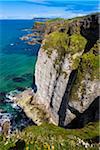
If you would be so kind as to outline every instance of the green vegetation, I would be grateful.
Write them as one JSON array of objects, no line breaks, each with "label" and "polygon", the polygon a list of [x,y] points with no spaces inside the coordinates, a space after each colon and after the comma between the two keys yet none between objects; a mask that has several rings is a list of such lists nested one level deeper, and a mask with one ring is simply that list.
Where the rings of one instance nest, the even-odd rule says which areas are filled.
[{"label": "green vegetation", "polygon": [[46,52],[48,55],[48,57],[50,57],[53,51],[56,50],[58,54],[58,56],[55,61],[54,63],[54,67],[56,67],[57,64],[59,67],[59,62],[60,64],[62,59],[63,59],[66,52],[68,48],[68,35],[65,34],[67,33],[57,32],[59,31],[55,32],[54,32],[49,35],[48,36],[45,43],[44,47],[43,47]]},{"label": "green vegetation", "polygon": [[96,78],[99,78],[99,72],[98,74],[99,68],[99,56],[100,55],[96,56],[95,55],[91,53],[87,53],[83,55],[82,58],[82,66],[80,66],[81,68],[80,69],[84,77],[86,73],[89,73],[92,81],[94,79]]},{"label": "green vegetation", "polygon": [[49,23],[57,21],[61,21],[66,19],[60,18],[53,18],[55,19],[51,19],[47,21]]},{"label": "green vegetation", "polygon": [[46,23],[42,22],[35,22],[35,25],[44,25]]},{"label": "green vegetation", "polygon": [[[55,125],[49,124],[42,124],[42,125],[38,127],[36,126],[32,126],[28,127],[21,132],[15,133],[11,135],[12,136],[7,139],[4,139],[2,135],[0,137],[0,150],[9,150],[13,149],[22,150],[68,150],[84,150],[86,149],[84,145],[78,143],[78,138],[83,139],[85,142],[90,140],[98,136],[99,136],[99,123],[97,122],[93,123],[91,123],[87,125],[84,128],[80,129],[72,129],[66,130],[62,128],[54,126]],[[95,142],[94,147],[89,146],[87,149],[88,150],[98,150],[98,143],[97,145]]]},{"label": "green vegetation", "polygon": [[51,51],[52,53],[52,50],[56,49],[59,54],[63,52],[61,51],[65,51],[68,47],[67,41],[68,39],[68,35],[67,37],[66,33],[58,32],[59,31],[55,32],[54,32],[49,35],[48,36],[45,43],[44,48],[46,51]]},{"label": "green vegetation", "polygon": [[80,16],[76,17],[68,19],[68,21],[72,21],[70,22],[74,21],[77,21],[84,18],[84,16]]},{"label": "green vegetation", "polygon": [[50,57],[51,57],[52,52],[55,50],[57,51],[58,55],[58,56],[55,61],[54,63],[54,67],[56,67],[56,65],[60,66],[59,65],[65,56],[65,55],[70,53],[72,55],[83,50],[85,46],[86,42],[86,39],[79,34],[74,34],[70,36],[64,32],[63,32],[56,31],[52,33],[47,36],[45,43],[43,47],[46,52],[47,52],[49,58]]},{"label": "green vegetation", "polygon": [[74,53],[79,52],[83,50],[85,46],[86,42],[86,39],[80,35],[78,34],[73,34],[72,36],[68,36],[68,34],[61,32],[55,31],[57,32],[54,32],[47,36],[46,41],[44,47],[44,49],[46,52],[50,51],[52,55],[52,52],[55,48],[57,51],[59,56],[64,54],[67,53],[76,54]]},{"label": "green vegetation", "polygon": [[70,42],[68,50],[69,50],[69,53],[74,54],[83,50],[84,50],[86,43],[87,42],[85,38],[79,34],[74,34],[70,36],[69,39]]},{"label": "green vegetation", "polygon": [[78,56],[74,59],[73,60],[73,65],[72,66],[73,70],[78,68],[80,61],[80,57]]},{"label": "green vegetation", "polygon": [[[72,100],[76,100],[80,99],[78,97],[78,91],[79,87],[81,89],[81,93],[84,93],[86,88],[83,82],[82,84],[81,81],[83,81],[86,77],[87,74],[89,78],[89,80],[99,79],[99,67],[100,69],[99,62],[99,58],[100,56],[98,55],[94,55],[91,51],[88,53],[83,54],[81,58],[77,58],[75,59],[73,65],[74,69],[78,68],[78,72],[77,77],[72,89],[70,97]],[[79,60],[81,59],[81,63],[79,64],[80,61]]]}]

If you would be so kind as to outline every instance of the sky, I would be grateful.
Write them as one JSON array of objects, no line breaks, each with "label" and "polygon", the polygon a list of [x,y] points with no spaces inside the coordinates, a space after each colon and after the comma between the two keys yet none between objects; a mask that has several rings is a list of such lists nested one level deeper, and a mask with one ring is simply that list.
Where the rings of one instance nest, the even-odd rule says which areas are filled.
[{"label": "sky", "polygon": [[98,10],[98,0],[9,0],[0,0],[0,19],[31,19],[35,17],[50,17],[48,18],[56,17],[67,18],[71,18],[77,16],[82,16],[93,12],[97,12]]}]

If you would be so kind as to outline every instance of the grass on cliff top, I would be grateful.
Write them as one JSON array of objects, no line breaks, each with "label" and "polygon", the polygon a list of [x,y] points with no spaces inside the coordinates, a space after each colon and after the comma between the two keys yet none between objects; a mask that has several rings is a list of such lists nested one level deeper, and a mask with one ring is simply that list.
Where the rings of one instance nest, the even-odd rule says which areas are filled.
[{"label": "grass on cliff top", "polygon": [[35,25],[45,25],[45,22],[35,22]]},{"label": "grass on cliff top", "polygon": [[[0,150],[38,150],[76,150],[85,150],[85,147],[81,145],[82,144],[77,145],[77,137],[78,137],[84,140],[91,139],[95,137],[99,136],[99,123],[97,122],[93,123],[91,123],[87,125],[84,128],[80,129],[74,129],[66,130],[62,128],[54,126],[55,125],[49,124],[43,124],[40,126],[32,126],[28,127],[21,132],[14,134],[9,138],[5,140],[4,140],[1,135],[0,140]],[[87,150],[98,150],[98,145],[96,144],[94,145],[96,146],[87,148]]]},{"label": "grass on cliff top", "polygon": [[51,19],[47,21],[49,23],[57,21],[61,21],[66,19],[63,18],[53,18],[55,19]]},{"label": "grass on cliff top", "polygon": [[61,60],[67,52],[68,53],[69,53],[73,55],[74,54],[81,51],[85,48],[86,43],[86,39],[82,36],[79,34],[74,34],[70,36],[64,32],[62,32],[56,31],[52,33],[47,36],[46,39],[45,43],[43,47],[45,51],[46,51],[49,57],[50,57],[53,51],[56,50],[58,54],[59,59],[60,57],[59,61],[61,61]]}]

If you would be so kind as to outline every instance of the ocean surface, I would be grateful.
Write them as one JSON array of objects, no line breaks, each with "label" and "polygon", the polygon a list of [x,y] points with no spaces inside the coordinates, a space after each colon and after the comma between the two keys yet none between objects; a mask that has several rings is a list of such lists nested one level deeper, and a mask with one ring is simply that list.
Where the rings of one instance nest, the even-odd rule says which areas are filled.
[{"label": "ocean surface", "polygon": [[34,21],[32,20],[0,20],[0,92],[9,92],[9,91],[17,89],[17,88],[30,87],[32,83],[32,79],[35,67],[35,65],[37,57],[37,50],[39,47],[39,45],[34,45],[36,46],[31,45],[28,45],[26,41],[22,41],[18,38],[22,37],[22,36],[32,32],[30,29],[33,27]]},{"label": "ocean surface", "polygon": [[33,76],[35,71],[35,66],[37,58],[39,47],[40,49],[40,45],[29,45],[27,42],[29,41],[24,41],[19,38],[25,35],[33,33],[32,32],[32,28],[34,24],[34,20],[0,20],[0,124],[3,124],[6,120],[10,120],[14,130],[14,127],[16,130],[16,126],[20,128],[24,125],[25,125],[29,124],[30,120],[27,118],[22,109],[18,107],[12,102],[7,101],[7,100],[8,99],[4,98],[10,91],[14,91],[23,90],[24,88],[31,87],[32,85]]}]

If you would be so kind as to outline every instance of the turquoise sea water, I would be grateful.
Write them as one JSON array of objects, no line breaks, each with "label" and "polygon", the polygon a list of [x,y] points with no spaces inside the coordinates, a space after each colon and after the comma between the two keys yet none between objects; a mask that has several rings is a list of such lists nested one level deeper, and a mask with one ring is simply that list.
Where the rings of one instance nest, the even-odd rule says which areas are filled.
[{"label": "turquoise sea water", "polygon": [[0,111],[4,110],[2,111],[4,112],[0,112],[0,124],[1,124],[7,120],[10,120],[11,124],[13,130],[17,128],[22,128],[24,124],[24,126],[26,126],[31,123],[32,123],[30,119],[28,119],[21,108],[18,108],[18,109],[14,106],[12,102],[8,101],[5,101],[8,99],[4,96],[11,91],[23,90],[26,87],[31,87],[33,78],[33,75],[35,71],[35,66],[37,58],[39,47],[40,49],[40,45],[28,45],[27,42],[29,41],[24,41],[20,40],[20,37],[32,33],[32,28],[34,24],[34,20],[0,20]]},{"label": "turquoise sea water", "polygon": [[[24,41],[22,41],[18,38],[22,37],[22,36],[32,32],[31,30],[24,30],[27,29],[31,29],[34,23],[34,21],[32,20],[0,20],[0,92],[8,92],[17,89],[17,88],[30,87],[32,83],[33,73],[34,73],[35,65],[37,57],[37,52],[39,48],[39,45],[34,45],[36,46],[30,45],[29,45]],[[16,78],[20,80],[16,82]]]}]

